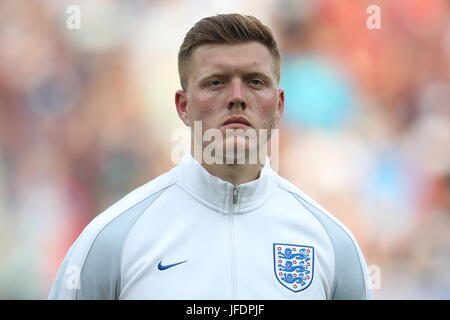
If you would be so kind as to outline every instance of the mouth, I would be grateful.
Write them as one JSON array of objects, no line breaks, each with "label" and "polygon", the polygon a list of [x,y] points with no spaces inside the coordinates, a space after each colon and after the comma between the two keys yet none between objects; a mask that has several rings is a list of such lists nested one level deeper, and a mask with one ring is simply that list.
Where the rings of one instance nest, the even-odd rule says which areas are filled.
[{"label": "mouth", "polygon": [[233,116],[229,118],[221,125],[224,126],[225,128],[236,129],[246,129],[250,127],[250,125],[249,121],[245,118],[241,116]]}]

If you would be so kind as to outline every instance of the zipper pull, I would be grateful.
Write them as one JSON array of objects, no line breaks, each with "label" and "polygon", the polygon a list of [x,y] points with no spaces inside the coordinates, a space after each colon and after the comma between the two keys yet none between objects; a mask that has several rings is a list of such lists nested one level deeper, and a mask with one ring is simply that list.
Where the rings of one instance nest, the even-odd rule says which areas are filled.
[{"label": "zipper pull", "polygon": [[233,204],[237,204],[238,202],[238,187],[236,186],[234,186],[233,191]]}]

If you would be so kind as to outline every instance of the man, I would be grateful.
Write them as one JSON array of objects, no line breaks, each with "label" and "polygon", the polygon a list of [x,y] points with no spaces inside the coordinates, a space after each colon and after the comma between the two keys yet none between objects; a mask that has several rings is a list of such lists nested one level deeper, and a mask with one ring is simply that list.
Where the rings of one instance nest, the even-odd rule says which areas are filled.
[{"label": "man", "polygon": [[[49,297],[53,299],[365,299],[369,298],[367,265],[353,236],[341,223],[290,183],[276,174],[265,157],[252,157],[263,152],[271,133],[276,127],[284,109],[284,91],[278,88],[280,72],[280,55],[270,30],[254,17],[228,13],[202,19],[187,33],[179,53],[179,70],[182,89],[175,93],[176,109],[183,122],[192,129],[191,154],[187,153],[181,164],[132,192],[95,218],[85,229],[70,249],[61,266]],[[204,135],[215,136],[212,152],[206,152],[210,145]],[[267,136],[251,135],[246,132],[267,132]]]}]

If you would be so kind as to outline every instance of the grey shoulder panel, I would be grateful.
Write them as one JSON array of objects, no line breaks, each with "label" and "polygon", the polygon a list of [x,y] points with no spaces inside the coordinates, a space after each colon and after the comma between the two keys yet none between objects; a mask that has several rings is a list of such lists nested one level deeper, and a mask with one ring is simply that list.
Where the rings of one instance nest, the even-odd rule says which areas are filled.
[{"label": "grey shoulder panel", "polygon": [[360,257],[357,246],[354,241],[350,236],[338,223],[334,221],[325,213],[295,193],[290,193],[321,223],[328,235],[332,243],[335,255],[335,268],[333,284],[331,290],[331,299],[336,300],[363,300],[367,299],[366,293],[365,264]]},{"label": "grey shoulder panel", "polygon": [[121,287],[120,276],[122,248],[129,232],[136,221],[155,200],[162,194],[164,190],[155,193],[131,207],[118,216],[106,225],[98,234],[91,246],[80,273],[80,288],[77,290],[76,299],[79,300],[97,299],[102,300],[111,300],[118,299]]},{"label": "grey shoulder panel", "polygon": [[63,287],[63,282],[68,279],[64,279],[64,273],[60,271],[62,270],[67,271],[67,269],[70,273],[69,266],[69,262],[77,244],[77,241],[75,241],[70,248],[63,261],[54,283],[49,294],[48,299],[51,300],[55,300],[62,296],[61,292]]}]

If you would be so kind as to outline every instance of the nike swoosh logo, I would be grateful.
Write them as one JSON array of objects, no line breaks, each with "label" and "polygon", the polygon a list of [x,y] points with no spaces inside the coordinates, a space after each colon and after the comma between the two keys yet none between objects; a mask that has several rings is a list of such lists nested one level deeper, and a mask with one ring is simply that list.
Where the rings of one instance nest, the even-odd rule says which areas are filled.
[{"label": "nike swoosh logo", "polygon": [[185,261],[179,262],[174,264],[164,265],[162,265],[162,261],[159,262],[158,267],[159,270],[165,270],[178,265],[183,263],[187,262],[187,260]]}]

